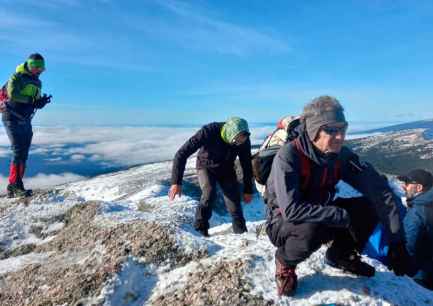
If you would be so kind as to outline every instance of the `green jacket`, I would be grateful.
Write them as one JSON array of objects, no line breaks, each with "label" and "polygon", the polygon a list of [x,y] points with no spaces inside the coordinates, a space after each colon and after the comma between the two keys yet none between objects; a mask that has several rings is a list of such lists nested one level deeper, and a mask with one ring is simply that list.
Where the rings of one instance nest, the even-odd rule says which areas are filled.
[{"label": "green jacket", "polygon": [[16,68],[16,72],[12,75],[8,82],[7,87],[7,92],[10,102],[15,103],[19,103],[32,104],[34,100],[35,100],[41,97],[41,92],[42,84],[38,77],[33,75],[29,72],[25,63],[23,63]]}]

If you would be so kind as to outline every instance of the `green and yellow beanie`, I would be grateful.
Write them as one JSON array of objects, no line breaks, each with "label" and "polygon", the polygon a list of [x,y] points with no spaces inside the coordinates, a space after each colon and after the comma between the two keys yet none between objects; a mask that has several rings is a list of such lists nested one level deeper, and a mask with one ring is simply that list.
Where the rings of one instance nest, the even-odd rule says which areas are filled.
[{"label": "green and yellow beanie", "polygon": [[232,117],[227,120],[223,126],[221,130],[221,136],[225,143],[232,144],[237,135],[241,133],[245,133],[250,134],[247,121],[244,119],[237,117]]}]

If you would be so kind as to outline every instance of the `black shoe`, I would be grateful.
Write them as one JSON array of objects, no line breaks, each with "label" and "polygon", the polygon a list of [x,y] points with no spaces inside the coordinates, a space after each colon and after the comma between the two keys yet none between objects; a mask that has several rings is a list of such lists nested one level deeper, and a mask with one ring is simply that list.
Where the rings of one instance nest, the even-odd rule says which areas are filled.
[{"label": "black shoe", "polygon": [[238,234],[242,234],[248,231],[246,227],[247,226],[242,227],[236,226],[232,226],[233,233]]},{"label": "black shoe", "polygon": [[208,226],[204,226],[204,225],[198,222],[195,222],[194,227],[194,229],[200,233],[205,237],[209,237],[208,228]]},{"label": "black shoe", "polygon": [[32,196],[32,190],[28,190],[24,189],[23,183],[18,182],[14,184],[8,184],[7,189],[7,194],[8,198],[13,198],[17,197],[19,198],[24,197],[28,197]]},{"label": "black shoe", "polygon": [[24,192],[26,195],[28,197],[33,195],[33,193],[32,189],[25,189],[24,185],[22,181],[23,180],[21,180],[17,182],[18,185],[21,190],[24,191]]},{"label": "black shoe", "polygon": [[208,229],[204,228],[196,228],[197,231],[201,233],[204,237],[210,237],[209,232],[208,234]]},{"label": "black shoe", "polygon": [[357,253],[353,252],[346,256],[334,257],[328,249],[325,258],[325,263],[335,268],[342,269],[342,270],[359,276],[372,277],[375,275],[375,268],[367,263],[361,261],[360,257]]},{"label": "black shoe", "polygon": [[414,278],[414,281],[420,285],[425,288],[433,291],[433,280],[431,281],[427,281],[422,279]]},{"label": "black shoe", "polygon": [[248,230],[246,226],[246,223],[244,219],[239,219],[241,220],[235,219],[237,220],[232,220],[232,225],[233,233],[237,234],[241,234],[247,232]]}]

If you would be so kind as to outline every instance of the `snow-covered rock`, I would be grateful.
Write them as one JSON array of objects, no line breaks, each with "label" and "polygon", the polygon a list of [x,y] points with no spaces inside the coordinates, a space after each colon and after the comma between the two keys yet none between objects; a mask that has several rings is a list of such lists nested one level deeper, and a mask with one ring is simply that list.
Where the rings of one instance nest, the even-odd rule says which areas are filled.
[{"label": "snow-covered rock", "polygon": [[[188,163],[185,175],[193,183],[185,184],[183,196],[171,202],[167,199],[171,162],[156,163],[61,186],[49,191],[40,191],[27,203],[0,198],[0,305],[170,305],[324,305],[328,304],[349,305],[432,305],[433,293],[419,286],[408,277],[397,277],[377,261],[366,258],[378,270],[374,278],[354,277],[324,264],[325,245],[297,267],[300,288],[294,297],[279,298],[276,293],[274,256],[275,248],[261,230],[264,219],[264,205],[259,196],[255,195],[253,203],[243,206],[249,232],[241,235],[232,234],[230,216],[215,214],[211,220],[210,238],[203,238],[194,231],[191,225],[199,194],[193,182],[195,173],[193,160]],[[355,195],[355,191],[342,184],[339,190],[343,196]]]}]

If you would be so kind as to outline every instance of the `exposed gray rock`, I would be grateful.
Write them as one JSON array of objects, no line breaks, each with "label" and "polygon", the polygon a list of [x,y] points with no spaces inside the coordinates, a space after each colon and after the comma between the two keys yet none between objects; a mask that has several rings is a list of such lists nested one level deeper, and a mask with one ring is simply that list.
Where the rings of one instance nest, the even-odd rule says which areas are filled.
[{"label": "exposed gray rock", "polygon": [[134,256],[144,263],[167,264],[171,267],[182,265],[194,259],[204,257],[206,253],[184,254],[175,241],[172,229],[163,227],[156,223],[139,221],[105,226],[95,223],[94,219],[100,206],[98,202],[92,202],[75,206],[67,212],[64,218],[66,225],[52,240],[45,244],[32,247],[33,251],[43,253],[54,252],[45,263],[30,265],[19,271],[11,272],[3,275],[3,285],[0,290],[0,305],[87,305],[92,298],[98,296],[105,285],[120,269],[121,265],[126,259],[128,255]]},{"label": "exposed gray rock", "polygon": [[265,301],[261,296],[255,296],[250,293],[252,286],[244,277],[247,272],[248,262],[240,260],[229,262],[222,262],[213,266],[201,266],[198,271],[189,275],[188,281],[184,288],[179,289],[160,296],[151,301],[151,305],[158,306],[216,305],[249,305],[253,306],[274,305],[274,301]]},{"label": "exposed gray rock", "polygon": [[36,247],[36,245],[34,244],[26,244],[21,246],[20,246],[11,250],[5,249],[7,250],[2,250],[1,245],[0,248],[0,260],[6,259],[6,258],[19,256],[27,254],[33,252]]}]

